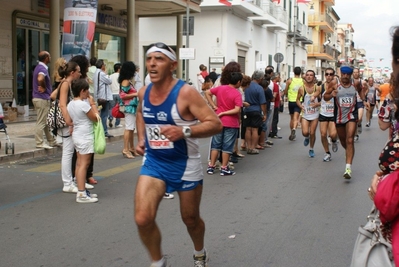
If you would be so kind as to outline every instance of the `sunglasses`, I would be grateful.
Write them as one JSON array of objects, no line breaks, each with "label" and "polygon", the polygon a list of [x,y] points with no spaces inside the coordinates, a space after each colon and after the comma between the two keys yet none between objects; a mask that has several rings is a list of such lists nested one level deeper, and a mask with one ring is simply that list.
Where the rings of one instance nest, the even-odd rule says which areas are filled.
[{"label": "sunglasses", "polygon": [[334,73],[325,73],[325,76],[334,76]]},{"label": "sunglasses", "polygon": [[165,49],[172,52],[173,51],[170,47],[165,44],[161,42],[156,42],[158,43],[153,43],[149,45],[149,49],[150,48],[154,46],[158,48]]}]

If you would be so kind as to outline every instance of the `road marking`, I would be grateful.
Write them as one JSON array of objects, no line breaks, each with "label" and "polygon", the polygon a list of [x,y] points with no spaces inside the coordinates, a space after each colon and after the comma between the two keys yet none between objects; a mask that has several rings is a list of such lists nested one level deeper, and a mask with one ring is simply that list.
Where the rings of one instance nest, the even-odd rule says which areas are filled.
[{"label": "road marking", "polygon": [[[55,163],[42,165],[39,167],[29,169],[25,170],[28,172],[32,172],[49,173],[61,170],[61,162],[59,162]],[[102,155],[95,155],[95,160],[103,160],[120,154],[118,153],[106,153]]]},{"label": "road marking", "polygon": [[96,172],[94,173],[95,177],[99,176],[100,177],[104,177],[104,178],[112,176],[118,174],[122,172],[128,171],[141,166],[142,165],[142,161],[140,160],[141,161],[137,161],[127,164],[116,167],[106,170],[100,172]]}]

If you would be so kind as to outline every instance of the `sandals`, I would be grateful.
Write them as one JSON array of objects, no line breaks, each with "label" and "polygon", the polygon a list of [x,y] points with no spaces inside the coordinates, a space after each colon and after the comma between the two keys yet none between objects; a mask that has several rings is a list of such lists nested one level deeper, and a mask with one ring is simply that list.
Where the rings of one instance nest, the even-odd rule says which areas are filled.
[{"label": "sandals", "polygon": [[256,149],[260,150],[264,150],[266,148],[262,145],[258,145],[257,144]]},{"label": "sandals", "polygon": [[139,154],[133,149],[129,149],[129,150],[133,156],[140,156],[140,154]]},{"label": "sandals", "polygon": [[123,156],[126,158],[130,159],[134,159],[135,158],[131,153],[130,151],[125,152],[127,151],[122,151]]},{"label": "sandals", "polygon": [[248,149],[247,154],[259,154],[259,150],[257,149]]},{"label": "sandals", "polygon": [[90,185],[94,185],[98,183],[99,182],[95,179],[93,178],[95,177],[91,177],[87,179],[87,183],[92,184]]}]

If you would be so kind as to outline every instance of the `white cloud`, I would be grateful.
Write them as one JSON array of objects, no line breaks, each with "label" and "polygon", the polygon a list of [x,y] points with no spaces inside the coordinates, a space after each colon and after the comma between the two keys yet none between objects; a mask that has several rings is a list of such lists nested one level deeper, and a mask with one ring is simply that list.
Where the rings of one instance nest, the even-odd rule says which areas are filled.
[{"label": "white cloud", "polygon": [[[399,10],[399,1],[395,0],[336,0],[335,3],[334,9],[340,18],[339,23],[351,23],[355,31],[354,36],[355,48],[362,48],[366,50],[367,58],[375,58],[375,66],[382,66],[380,67],[390,66],[391,54],[390,55],[391,39],[389,31],[392,26],[399,26],[399,18],[397,15],[397,10]],[[384,58],[384,62],[379,62],[379,58]]]}]

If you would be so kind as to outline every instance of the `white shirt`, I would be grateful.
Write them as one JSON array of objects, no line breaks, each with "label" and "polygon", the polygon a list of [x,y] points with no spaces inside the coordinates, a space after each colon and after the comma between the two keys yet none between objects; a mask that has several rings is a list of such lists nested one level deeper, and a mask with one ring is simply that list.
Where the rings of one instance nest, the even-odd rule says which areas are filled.
[{"label": "white shirt", "polygon": [[138,72],[136,72],[134,76],[134,82],[135,80],[134,88],[138,91],[143,87],[143,83],[140,76]]},{"label": "white shirt", "polygon": [[73,100],[68,104],[67,109],[70,116],[73,122],[74,127],[73,130],[73,139],[86,140],[94,140],[93,122],[88,118],[87,114],[91,108],[89,102],[86,100]]},{"label": "white shirt", "polygon": [[111,86],[111,90],[114,95],[117,94],[119,94],[120,88],[119,81],[118,83],[119,74],[120,73],[116,72],[112,74],[111,73],[110,78],[112,82]]}]

